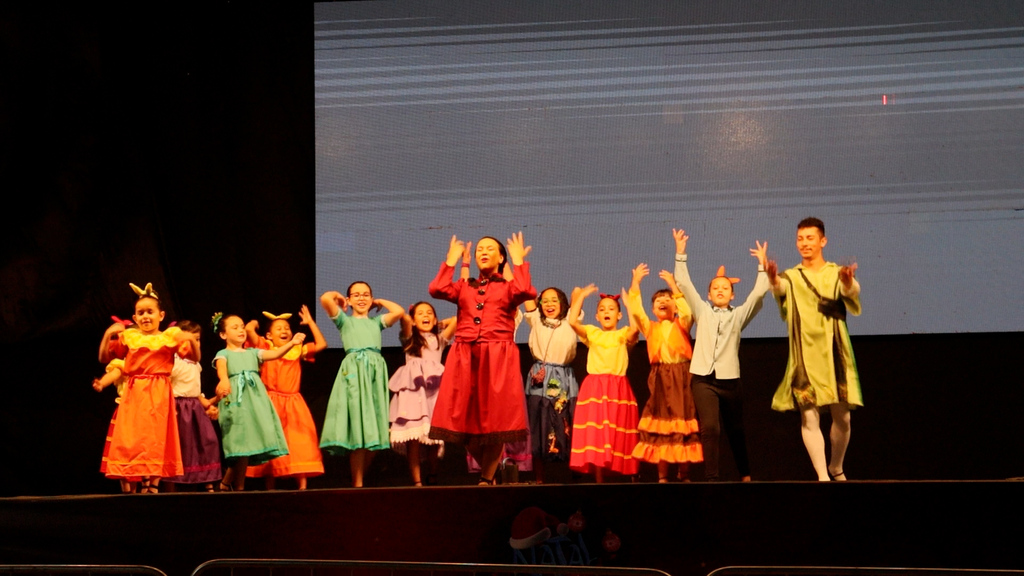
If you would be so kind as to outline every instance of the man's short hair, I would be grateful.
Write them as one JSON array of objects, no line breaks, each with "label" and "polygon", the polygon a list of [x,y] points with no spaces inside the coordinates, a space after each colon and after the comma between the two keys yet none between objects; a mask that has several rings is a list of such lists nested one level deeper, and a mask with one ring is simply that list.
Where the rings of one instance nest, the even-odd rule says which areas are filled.
[{"label": "man's short hair", "polygon": [[815,227],[819,229],[821,236],[825,236],[825,226],[822,220],[815,217],[807,217],[802,220],[798,223],[797,230],[805,228]]}]

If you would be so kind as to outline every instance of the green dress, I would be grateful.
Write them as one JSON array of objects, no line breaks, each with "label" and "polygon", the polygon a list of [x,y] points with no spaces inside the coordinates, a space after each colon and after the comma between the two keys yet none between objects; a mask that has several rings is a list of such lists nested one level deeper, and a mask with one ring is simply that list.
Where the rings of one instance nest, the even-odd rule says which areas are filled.
[{"label": "green dress", "polygon": [[258,464],[288,454],[287,444],[279,418],[270,400],[264,384],[260,378],[259,367],[262,361],[261,351],[253,348],[235,351],[224,349],[217,353],[213,363],[215,368],[218,361],[224,358],[232,392],[220,402],[218,419],[222,432],[222,447],[226,461],[248,456],[250,464]]},{"label": "green dress", "polygon": [[389,407],[388,374],[386,363],[380,353],[381,341],[381,332],[385,327],[380,316],[372,318],[354,318],[340,312],[333,320],[339,331],[346,353],[336,377],[329,401],[320,444],[321,449],[331,455],[339,455],[357,449],[380,450],[390,448],[389,437]]},{"label": "green dress", "polygon": [[855,281],[849,295],[841,294],[839,276],[840,266],[829,261],[823,268],[816,272],[799,265],[779,275],[779,280],[784,293],[776,296],[782,318],[787,322],[789,335],[789,357],[785,375],[773,398],[772,409],[782,411],[818,407],[845,402],[852,408],[863,405],[860,384],[846,320],[828,317],[819,310],[819,298],[808,285],[808,281],[821,296],[842,301],[848,314],[860,315],[859,285]]}]

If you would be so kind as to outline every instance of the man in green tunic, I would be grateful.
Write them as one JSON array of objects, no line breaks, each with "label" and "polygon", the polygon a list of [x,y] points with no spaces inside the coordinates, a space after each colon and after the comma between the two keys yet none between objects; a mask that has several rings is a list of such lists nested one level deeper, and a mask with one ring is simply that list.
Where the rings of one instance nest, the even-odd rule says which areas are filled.
[{"label": "man in green tunic", "polygon": [[[859,315],[861,311],[859,296],[860,287],[854,276],[858,265],[840,266],[823,258],[822,251],[827,244],[824,223],[816,218],[806,218],[798,224],[796,245],[802,259],[801,264],[777,275],[769,269],[769,276],[782,318],[788,323],[789,357],[784,378],[773,398],[772,408],[779,411],[800,410],[803,440],[820,481],[837,480],[844,481],[843,462],[850,436],[850,408],[863,405],[859,380],[846,322],[846,314]],[[830,436],[831,457],[826,465],[825,444],[820,423],[819,410],[828,407],[832,417]]]}]

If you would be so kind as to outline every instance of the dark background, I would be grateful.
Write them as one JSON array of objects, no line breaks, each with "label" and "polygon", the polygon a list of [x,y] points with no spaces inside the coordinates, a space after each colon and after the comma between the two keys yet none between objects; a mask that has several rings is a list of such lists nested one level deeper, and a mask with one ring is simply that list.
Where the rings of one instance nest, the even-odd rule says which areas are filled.
[{"label": "dark background", "polygon": [[[130,316],[135,297],[126,284],[152,282],[161,294],[169,321],[187,318],[204,323],[218,309],[254,318],[264,309],[279,312],[314,304],[314,159],[312,14],[310,6],[212,2],[200,5],[140,5],[130,9],[74,5],[23,10],[0,8],[0,179],[7,233],[0,252],[0,346],[6,377],[0,420],[0,495],[113,493],[118,486],[97,473],[104,435],[114,406],[112,390],[97,395],[88,384],[104,370],[96,361],[97,344],[112,315]],[[1020,333],[853,337],[868,407],[855,412],[847,469],[852,479],[994,479],[1022,475],[1019,412],[1024,395],[1016,359],[1024,342]],[[747,426],[755,480],[808,480],[814,478],[799,436],[797,414],[774,414],[767,407],[786,360],[783,339],[746,340],[742,355],[747,404]],[[303,389],[319,424],[342,352],[330,349],[306,373]],[[371,483],[406,483],[404,465],[391,454],[375,461]],[[348,464],[331,459],[325,476],[310,481],[313,488],[345,485]],[[630,379],[642,388],[646,366],[642,345],[634,351]],[[214,335],[203,333],[204,363],[222,346]],[[458,450],[446,461],[450,482],[460,482]],[[207,368],[204,382],[212,389],[212,369]]]}]

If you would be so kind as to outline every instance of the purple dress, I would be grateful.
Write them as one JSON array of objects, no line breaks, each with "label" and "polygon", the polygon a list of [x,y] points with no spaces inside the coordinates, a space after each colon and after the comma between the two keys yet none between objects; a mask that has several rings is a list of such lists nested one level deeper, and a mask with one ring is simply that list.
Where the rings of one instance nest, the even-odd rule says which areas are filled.
[{"label": "purple dress", "polygon": [[389,390],[395,393],[390,402],[390,441],[393,447],[400,448],[409,440],[417,440],[423,444],[441,444],[440,440],[429,439],[431,420],[444,367],[441,361],[442,352],[447,343],[434,333],[421,333],[426,341],[419,357],[406,354],[406,361],[404,366],[399,367],[389,381]]}]

